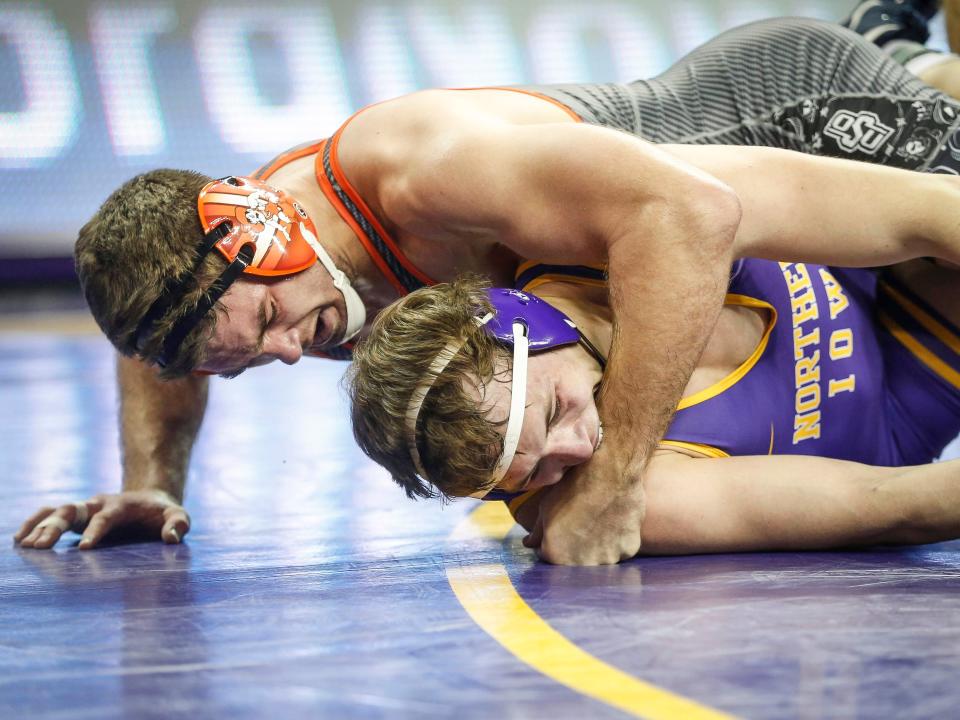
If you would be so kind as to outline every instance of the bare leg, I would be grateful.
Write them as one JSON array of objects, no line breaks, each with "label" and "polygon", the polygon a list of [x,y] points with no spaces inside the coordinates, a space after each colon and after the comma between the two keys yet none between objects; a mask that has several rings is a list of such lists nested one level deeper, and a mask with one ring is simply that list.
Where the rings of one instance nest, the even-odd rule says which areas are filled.
[{"label": "bare leg", "polygon": [[926,84],[960,100],[960,56],[928,49],[925,44],[929,36],[928,23],[938,10],[944,13],[951,51],[960,53],[960,0],[863,0],[855,5],[851,14],[842,24],[876,45]]},{"label": "bare leg", "polygon": [[950,50],[956,53],[960,53],[960,0],[943,0],[942,5],[942,11],[944,15]]},{"label": "bare leg", "polygon": [[[919,70],[914,73],[925,83],[955,98],[960,100],[960,58],[956,55],[944,55],[942,61]],[[904,67],[913,73],[909,62]],[[958,26],[958,41],[960,41],[960,26]],[[926,55],[921,57],[930,57]]]},{"label": "bare leg", "polygon": [[[948,56],[941,62],[921,70],[917,73],[918,77],[927,84],[939,89],[955,98],[960,98],[960,57],[954,55]],[[944,17],[950,49],[954,53],[960,52],[960,0],[943,0],[941,9]]]}]

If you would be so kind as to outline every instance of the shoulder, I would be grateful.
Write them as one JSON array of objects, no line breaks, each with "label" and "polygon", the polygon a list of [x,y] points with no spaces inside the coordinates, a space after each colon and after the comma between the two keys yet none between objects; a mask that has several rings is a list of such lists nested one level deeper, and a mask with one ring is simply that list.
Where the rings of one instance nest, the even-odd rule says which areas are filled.
[{"label": "shoulder", "polygon": [[443,185],[442,171],[450,159],[461,155],[460,149],[470,146],[485,117],[461,97],[469,93],[445,90],[426,90],[369,106],[352,117],[340,130],[336,148],[338,161],[348,179],[356,186],[362,197],[374,200],[394,222],[403,223],[403,218],[416,209],[418,197],[433,201]]},{"label": "shoulder", "polygon": [[479,88],[475,89],[437,89],[421,91],[370,106],[360,111],[343,126],[338,143],[339,158],[344,167],[376,162],[383,168],[400,173],[412,168],[442,168],[465,158],[472,160],[497,153],[513,130],[526,127],[539,134],[545,125],[573,127],[582,126],[556,105],[536,96],[501,88]]},{"label": "shoulder", "polygon": [[361,165],[375,159],[379,162],[401,167],[427,152],[470,129],[472,118],[477,118],[460,92],[447,90],[424,90],[365,107],[345,123],[340,133],[338,150],[341,162],[345,165]]}]

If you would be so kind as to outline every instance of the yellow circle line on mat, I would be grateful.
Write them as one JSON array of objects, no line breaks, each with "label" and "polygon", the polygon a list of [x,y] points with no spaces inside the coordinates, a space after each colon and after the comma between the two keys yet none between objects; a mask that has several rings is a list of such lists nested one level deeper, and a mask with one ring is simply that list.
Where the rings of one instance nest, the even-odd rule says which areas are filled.
[{"label": "yellow circle line on mat", "polygon": [[[598,659],[577,646],[554,629],[524,601],[514,587],[502,562],[472,565],[447,565],[447,578],[456,596],[471,618],[490,636],[525,664],[577,692],[636,716],[653,720],[729,720],[731,716],[642,681]],[[476,541],[484,539],[502,541],[515,523],[503,503],[485,502],[462,520],[450,535],[450,542]]]}]

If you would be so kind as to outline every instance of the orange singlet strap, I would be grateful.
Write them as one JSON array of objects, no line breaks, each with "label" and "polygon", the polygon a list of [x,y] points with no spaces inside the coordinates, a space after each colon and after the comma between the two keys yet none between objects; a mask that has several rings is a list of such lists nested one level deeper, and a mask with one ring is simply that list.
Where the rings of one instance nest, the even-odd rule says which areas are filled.
[{"label": "orange singlet strap", "polygon": [[322,143],[316,158],[316,175],[320,187],[342,218],[353,230],[376,265],[401,295],[437,282],[416,267],[401,251],[395,241],[386,230],[346,177],[338,159],[338,144],[344,130],[355,117],[368,108],[364,108],[347,120],[332,137]]}]

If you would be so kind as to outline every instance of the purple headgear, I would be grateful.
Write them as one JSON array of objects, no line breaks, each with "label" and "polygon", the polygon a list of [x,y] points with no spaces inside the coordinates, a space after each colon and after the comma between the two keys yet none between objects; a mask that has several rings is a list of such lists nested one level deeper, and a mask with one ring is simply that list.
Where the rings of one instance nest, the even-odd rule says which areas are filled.
[{"label": "purple headgear", "polygon": [[514,346],[514,324],[520,324],[525,328],[529,352],[537,352],[579,342],[581,335],[573,321],[556,308],[534,295],[517,290],[504,288],[490,288],[488,292],[488,297],[494,309],[494,316],[484,325],[488,332],[495,338],[510,346]]},{"label": "purple headgear", "polygon": [[[502,480],[512,462],[519,441],[524,415],[527,379],[527,362],[529,354],[577,343],[581,344],[604,366],[603,356],[582,334],[573,321],[558,309],[532,294],[509,288],[490,288],[487,294],[495,312],[474,319],[478,325],[483,326],[494,338],[513,348],[511,404],[505,433],[503,453],[494,472],[494,485]],[[447,344],[434,360],[427,372],[423,382],[415,389],[409,401],[406,416],[407,445],[417,471],[424,480],[428,479],[422,464],[416,442],[416,424],[420,409],[427,394],[435,381],[466,342],[463,337]],[[473,496],[488,499],[503,499],[501,491],[480,491]]]}]

